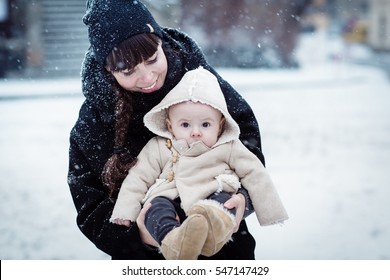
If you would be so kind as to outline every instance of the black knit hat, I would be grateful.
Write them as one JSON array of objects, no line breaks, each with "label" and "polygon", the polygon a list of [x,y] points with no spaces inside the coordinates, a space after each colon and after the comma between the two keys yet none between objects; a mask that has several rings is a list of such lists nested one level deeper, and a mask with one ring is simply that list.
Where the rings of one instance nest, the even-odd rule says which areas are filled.
[{"label": "black knit hat", "polygon": [[88,31],[90,43],[94,51],[96,58],[100,64],[104,65],[107,55],[111,52],[113,48],[126,39],[134,35],[144,33],[153,33],[162,38],[161,32],[161,28],[156,22],[151,14],[145,6],[140,1],[132,0],[88,0],[86,13],[83,18],[83,22],[88,26]]}]

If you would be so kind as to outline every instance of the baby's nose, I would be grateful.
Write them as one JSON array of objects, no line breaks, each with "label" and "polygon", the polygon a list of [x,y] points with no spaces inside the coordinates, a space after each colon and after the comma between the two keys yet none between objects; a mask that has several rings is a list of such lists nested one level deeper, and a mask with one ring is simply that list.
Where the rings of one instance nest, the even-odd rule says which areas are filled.
[{"label": "baby's nose", "polygon": [[200,130],[196,127],[194,127],[192,131],[192,137],[197,137],[201,136],[201,134]]}]

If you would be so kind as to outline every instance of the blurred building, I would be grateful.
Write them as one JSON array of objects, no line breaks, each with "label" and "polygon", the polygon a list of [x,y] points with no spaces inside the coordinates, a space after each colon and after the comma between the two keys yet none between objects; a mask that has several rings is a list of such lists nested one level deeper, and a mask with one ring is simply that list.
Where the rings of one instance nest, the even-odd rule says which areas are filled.
[{"label": "blurred building", "polygon": [[370,0],[369,3],[370,5],[368,21],[368,42],[370,46],[377,50],[381,50],[390,51],[390,0]]},{"label": "blurred building", "polygon": [[23,18],[23,12],[20,10],[14,8],[16,1],[12,0],[0,0],[0,66],[0,77],[5,76],[7,72],[11,69],[21,68],[24,63],[25,56],[24,53],[24,44],[25,24],[16,24],[16,18]]},{"label": "blurred building", "polygon": [[[345,39],[350,42],[366,43],[378,50],[390,50],[390,0],[358,0],[354,1],[338,0],[227,0],[220,1],[196,0],[144,0],[143,2],[149,7],[159,23],[163,26],[178,28],[187,33],[198,42],[209,60],[216,67],[296,67],[297,65],[293,58],[294,49],[300,32],[314,32],[318,30],[338,26]],[[0,77],[9,76],[41,77],[64,76],[79,76],[83,56],[89,45],[88,41],[87,30],[82,21],[86,5],[86,0],[69,0],[65,1],[49,0],[0,0],[0,73]]]},{"label": "blurred building", "polygon": [[[291,52],[294,47],[296,35],[299,31],[298,16],[303,10],[302,4],[310,0],[297,0],[293,1],[279,0],[270,1],[262,0],[244,0],[206,1],[176,0],[152,1],[144,0],[145,4],[149,6],[158,21],[161,25],[179,28],[193,37],[201,46],[212,63],[216,66],[261,67],[273,64],[277,66],[294,64],[290,59]],[[69,0],[65,1],[45,0],[0,0],[8,5],[7,28],[12,30],[7,37],[2,38],[1,55],[6,62],[5,72],[9,75],[13,76],[21,75],[39,77],[51,76],[78,75],[83,56],[88,46],[87,31],[81,20],[85,10],[86,0]]]},{"label": "blurred building", "polygon": [[4,71],[3,76],[21,76],[38,77],[78,75],[83,57],[88,45],[87,30],[82,21],[82,17],[85,12],[86,0],[69,0],[65,1],[43,0],[0,0],[5,3],[8,8],[6,24],[1,25],[1,31],[0,56]]},{"label": "blurred building", "polygon": [[[41,65],[36,65],[32,53],[28,53],[30,61],[30,65],[34,67],[38,66],[43,70],[43,74],[58,75],[71,75],[80,73],[81,62],[89,45],[86,26],[82,23],[82,18],[85,12],[86,0],[69,0],[63,1],[39,0],[39,6],[35,5],[40,12],[36,13],[35,22],[39,22],[34,30],[30,30],[42,39],[34,41],[36,46],[42,51],[42,54],[38,54],[38,59],[42,57]],[[31,43],[35,36],[29,36]]]},{"label": "blurred building", "polygon": [[297,66],[292,54],[296,44],[296,40],[301,28],[299,20],[312,0],[297,0],[293,1],[281,0],[235,0],[213,1],[202,0],[198,1],[182,0],[182,15],[180,27],[192,36],[199,42],[211,63],[217,66],[258,67],[293,67]]}]

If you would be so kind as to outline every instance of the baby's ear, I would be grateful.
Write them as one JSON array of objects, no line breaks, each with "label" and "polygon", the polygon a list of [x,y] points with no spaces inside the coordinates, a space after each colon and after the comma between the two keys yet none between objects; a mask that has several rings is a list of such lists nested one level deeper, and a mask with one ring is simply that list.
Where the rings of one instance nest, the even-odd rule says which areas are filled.
[{"label": "baby's ear", "polygon": [[172,133],[173,134],[172,130],[172,126],[170,121],[167,117],[166,119],[166,123],[168,131]]},{"label": "baby's ear", "polygon": [[224,129],[225,122],[225,118],[223,115],[220,121],[219,133],[219,137],[222,133]]}]

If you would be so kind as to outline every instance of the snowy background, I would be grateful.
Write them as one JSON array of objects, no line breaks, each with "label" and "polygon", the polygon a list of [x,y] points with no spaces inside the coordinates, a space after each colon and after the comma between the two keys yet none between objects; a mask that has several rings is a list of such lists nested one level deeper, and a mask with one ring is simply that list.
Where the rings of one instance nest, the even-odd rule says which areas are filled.
[{"label": "snowy background", "polygon": [[[370,60],[373,54],[363,46],[348,46],[337,40],[330,41],[323,33],[303,37],[296,53],[302,67],[296,70],[255,70],[221,69],[220,73],[244,96],[254,109],[261,127],[263,147],[268,169],[276,184],[290,216],[284,226],[259,227],[254,214],[248,218],[250,229],[257,241],[256,259],[390,259],[390,83],[387,74],[382,69],[354,64],[357,60]],[[76,79],[23,81],[13,80],[0,81],[0,259],[110,259],[81,234],[76,225],[76,214],[66,181],[68,160],[68,138],[70,130],[76,120],[79,108],[83,100],[80,89],[80,80]]]}]

